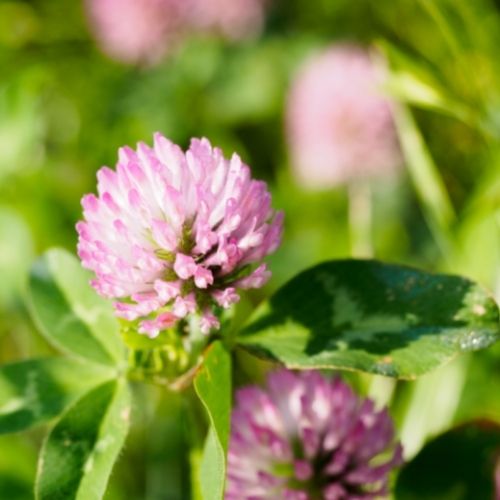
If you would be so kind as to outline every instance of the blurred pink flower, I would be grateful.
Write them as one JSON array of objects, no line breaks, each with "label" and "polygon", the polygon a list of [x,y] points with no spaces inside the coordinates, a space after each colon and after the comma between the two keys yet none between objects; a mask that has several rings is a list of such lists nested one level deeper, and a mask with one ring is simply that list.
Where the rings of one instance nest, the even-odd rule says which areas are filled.
[{"label": "blurred pink flower", "polygon": [[393,423],[386,410],[376,411],[371,400],[358,398],[350,388],[338,378],[330,380],[313,371],[296,373],[282,369],[269,375],[266,391],[253,385],[239,390],[236,395],[236,406],[233,410],[228,458],[226,500],[273,500],[290,499],[305,500],[319,498],[330,500],[379,498],[388,494],[388,477],[390,470],[402,463],[402,447],[394,441]]},{"label": "blurred pink flower", "polygon": [[155,62],[163,56],[176,42],[184,29],[186,12],[191,0],[86,0],[86,8],[91,28],[100,44],[101,48],[111,57],[122,62],[131,63],[145,62],[150,63]]},{"label": "blurred pink flower", "polygon": [[400,166],[401,158],[392,118],[391,103],[378,92],[377,86],[380,82],[380,70],[363,49],[347,45],[338,45],[330,48],[308,61],[299,71],[290,91],[287,108],[287,132],[292,164],[299,181],[310,188],[327,188],[359,177],[389,174]]},{"label": "blurred pink flower", "polygon": [[[212,147],[207,139],[193,139],[187,153],[159,134],[155,134],[153,149],[140,142],[136,151],[126,147],[120,149],[116,172],[104,166],[98,173],[98,196],[90,194],[83,197],[84,219],[76,225],[79,235],[78,252],[84,266],[97,274],[91,285],[104,297],[121,299],[115,303],[116,315],[130,321],[138,320],[138,331],[154,338],[163,330],[174,326],[180,318],[196,313],[200,318],[200,327],[204,334],[219,326],[215,306],[226,308],[240,299],[236,289],[260,288],[271,275],[261,260],[280,245],[283,214],[272,211],[270,194],[265,183],[251,178],[250,170],[235,153],[230,160],[225,159],[220,149]],[[257,265],[252,271],[251,263]]]},{"label": "blurred pink flower", "polygon": [[193,0],[192,8],[190,10],[190,20],[192,25],[202,31],[214,31],[224,36],[229,39],[236,40],[254,36],[260,32],[264,23],[266,6],[269,0]]}]

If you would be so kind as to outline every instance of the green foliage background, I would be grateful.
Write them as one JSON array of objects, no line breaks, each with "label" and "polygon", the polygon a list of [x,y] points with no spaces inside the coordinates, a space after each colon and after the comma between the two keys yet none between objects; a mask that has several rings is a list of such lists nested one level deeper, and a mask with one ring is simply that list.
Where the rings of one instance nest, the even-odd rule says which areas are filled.
[{"label": "green foliage background", "polygon": [[[95,171],[102,165],[114,165],[118,146],[149,140],[157,129],[185,147],[192,136],[206,136],[228,154],[236,149],[252,167],[255,176],[269,181],[275,205],[286,212],[285,242],[270,262],[274,277],[266,290],[253,293],[239,308],[243,317],[268,293],[300,271],[326,259],[351,256],[352,244],[348,219],[348,197],[345,187],[316,194],[302,190],[291,175],[283,122],[287,91],[296,69],[311,54],[340,40],[378,47],[388,58],[391,74],[385,90],[405,103],[396,119],[407,166],[395,181],[374,183],[373,251],[377,258],[431,270],[459,273],[476,280],[500,298],[500,67],[500,4],[487,0],[350,1],[346,0],[273,0],[264,32],[258,39],[232,44],[213,36],[187,38],[177,52],[156,67],[134,67],[118,64],[102,55],[90,37],[80,1],[52,0],[0,1],[0,11],[0,363],[53,353],[28,317],[26,295],[27,271],[36,255],[55,244],[74,251],[76,243],[75,222],[79,219],[81,194],[95,190]],[[389,400],[405,444],[414,455],[428,438],[455,423],[482,416],[500,422],[500,349],[498,345],[489,350],[464,357],[414,382],[394,382],[371,376],[350,376],[359,389],[383,402]],[[189,442],[197,437],[186,433],[182,401],[178,396],[138,385],[135,396],[144,403],[133,406],[132,430],[105,497],[109,499],[178,499],[190,497]],[[36,429],[25,435],[0,437],[0,498],[31,499],[36,457],[44,429]],[[236,384],[258,379],[269,367],[241,351]]]}]

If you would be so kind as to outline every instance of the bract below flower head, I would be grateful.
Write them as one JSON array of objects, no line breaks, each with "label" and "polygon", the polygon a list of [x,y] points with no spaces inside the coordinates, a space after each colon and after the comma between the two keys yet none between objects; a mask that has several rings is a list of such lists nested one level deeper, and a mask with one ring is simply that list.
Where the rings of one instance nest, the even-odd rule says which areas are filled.
[{"label": "bract below flower head", "polygon": [[270,194],[265,183],[251,178],[250,170],[235,153],[228,161],[219,148],[213,148],[207,139],[193,139],[187,153],[159,134],[155,134],[153,148],[139,142],[137,150],[126,147],[119,149],[119,160],[115,171],[104,166],[98,173],[98,195],[89,194],[83,197],[84,219],[76,225],[79,235],[78,252],[84,266],[96,273],[91,285],[104,297],[118,299],[115,303],[116,315],[124,319],[138,322],[138,331],[152,337],[177,324],[180,319],[193,314],[199,315],[201,332],[206,333],[219,327],[217,308],[227,308],[239,300],[238,289],[259,288],[269,279],[270,273],[261,259],[278,248],[281,238],[283,215],[272,210]]},{"label": "bract below flower head", "polygon": [[286,370],[271,373],[265,390],[255,386],[241,388],[236,395],[236,406],[233,410],[228,458],[226,500],[311,500],[322,498],[329,500],[372,499],[387,495],[388,475],[391,469],[402,463],[402,447],[394,442],[393,423],[386,410],[376,410],[371,400],[359,398],[340,378],[327,379],[317,372],[294,373]]}]

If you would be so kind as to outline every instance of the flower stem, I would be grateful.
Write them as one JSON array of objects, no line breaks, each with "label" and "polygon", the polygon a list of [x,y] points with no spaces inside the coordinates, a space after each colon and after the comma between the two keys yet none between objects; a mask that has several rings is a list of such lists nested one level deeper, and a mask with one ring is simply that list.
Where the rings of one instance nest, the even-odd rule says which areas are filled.
[{"label": "flower stem", "polygon": [[355,257],[362,257],[367,258],[373,256],[372,233],[372,196],[370,183],[366,180],[360,180],[350,184],[348,188],[348,212],[351,248],[351,254]]},{"label": "flower stem", "polygon": [[437,245],[441,250],[445,263],[449,258],[454,247],[454,241],[451,229],[456,220],[456,216],[446,186],[417,126],[410,110],[405,105],[401,104],[394,108],[394,115],[399,138],[407,166],[409,174],[430,230]]},{"label": "flower stem", "polygon": [[200,489],[199,472],[201,457],[203,451],[204,441],[207,425],[200,402],[192,386],[189,390],[185,391],[183,399],[184,404],[183,409],[186,424],[187,440],[190,448],[189,455],[191,483],[191,500],[201,500],[202,496]]}]

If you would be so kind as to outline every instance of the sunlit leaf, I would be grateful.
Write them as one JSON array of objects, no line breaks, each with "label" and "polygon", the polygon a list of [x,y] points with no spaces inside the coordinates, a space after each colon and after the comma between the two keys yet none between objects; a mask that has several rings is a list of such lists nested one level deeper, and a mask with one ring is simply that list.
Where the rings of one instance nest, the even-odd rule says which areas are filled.
[{"label": "sunlit leaf", "polygon": [[123,360],[124,346],[119,336],[118,324],[112,312],[111,305],[98,296],[89,285],[90,275],[81,266],[78,260],[68,252],[60,249],[51,249],[33,266],[30,282],[30,303],[32,314],[42,333],[54,346],[67,353],[104,364],[118,364]]},{"label": "sunlit leaf", "polygon": [[125,440],[128,431],[131,405],[130,393],[126,381],[119,380],[105,383],[85,395],[68,410],[50,433],[41,452],[35,489],[37,500],[66,500],[71,498],[81,500],[99,500],[103,497],[111,471]]},{"label": "sunlit leaf", "polygon": [[477,116],[469,108],[457,100],[444,89],[430,68],[425,67],[421,62],[409,56],[393,45],[384,40],[378,42],[378,46],[390,63],[391,69],[383,82],[382,89],[396,99],[405,103],[439,112],[451,116],[471,125],[477,125]]},{"label": "sunlit leaf", "polygon": [[112,377],[114,372],[99,365],[79,362],[68,358],[44,358],[14,363],[0,367],[0,434],[20,431],[50,419],[60,414],[67,406],[84,392]]},{"label": "sunlit leaf", "polygon": [[401,378],[413,378],[441,365],[461,352],[480,349],[489,346],[499,339],[499,324],[498,307],[484,289],[462,277],[426,273],[410,268],[366,260],[341,260],[323,263],[298,275],[258,308],[236,341],[240,346],[260,356],[283,363],[292,368],[324,368],[357,370]]},{"label": "sunlit leaf", "polygon": [[19,435],[2,435],[0,438],[0,466],[0,498],[11,500],[33,500],[33,487],[34,475],[36,467],[36,450],[30,441],[23,436]]},{"label": "sunlit leaf", "polygon": [[199,466],[200,472],[201,493],[205,500],[214,500],[223,498],[226,469],[226,458],[230,427],[231,395],[231,362],[229,354],[220,342],[216,342],[210,347],[203,365],[194,382],[196,391],[207,411],[210,423],[210,427]]},{"label": "sunlit leaf", "polygon": [[423,209],[424,215],[437,243],[445,256],[454,248],[450,229],[455,220],[455,213],[445,185],[438,169],[414,120],[411,111],[402,104],[395,108],[394,113],[395,121],[399,139],[409,173]]},{"label": "sunlit leaf", "polygon": [[0,305],[10,305],[17,298],[18,298],[27,275],[33,252],[33,241],[28,227],[23,219],[14,211],[4,207],[0,207],[0,274],[1,278],[0,295]]}]

